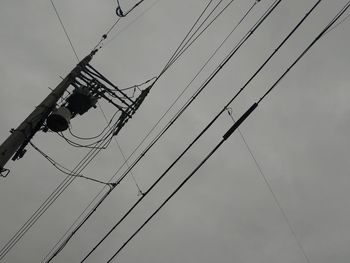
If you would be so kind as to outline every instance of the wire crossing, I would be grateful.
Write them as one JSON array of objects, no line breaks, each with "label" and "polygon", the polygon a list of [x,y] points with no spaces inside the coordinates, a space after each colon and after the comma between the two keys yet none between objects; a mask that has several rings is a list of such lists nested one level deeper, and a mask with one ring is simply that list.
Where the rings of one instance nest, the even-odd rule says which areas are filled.
[{"label": "wire crossing", "polygon": [[240,119],[225,133],[222,139],[214,148],[187,177],[185,179],[168,197],[154,212],[132,235],[130,237],[115,253],[107,262],[108,263],[112,262],[114,259],[125,247],[151,220],[168,202],[170,199],[174,197],[177,192],[184,186],[209,159],[223,144],[233,133],[248,117],[253,111],[257,106],[257,104],[254,104],[246,113],[242,115]]},{"label": "wire crossing", "polygon": [[[94,247],[84,258],[82,262],[84,262],[97,248],[120,224],[133,210],[142,200],[146,196],[150,193],[150,192],[160,181],[170,170],[198,140],[213,124],[218,118],[222,114],[238,95],[237,93],[232,100],[228,102],[218,114],[202,131],[191,143],[176,159],[165,171],[152,185],[144,194],[121,218]],[[318,1],[293,29],[281,43],[268,58],[253,76],[253,77],[249,79],[247,83],[246,83],[243,88],[244,90],[247,86],[249,84],[268,62],[280,49],[301,25],[306,19],[314,10],[321,1]]]},{"label": "wire crossing", "polygon": [[[273,84],[263,95],[257,102],[253,103],[251,107],[243,114],[223,136],[223,138],[215,147],[200,163],[185,179],[168,197],[147,219],[127,240],[113,255],[107,262],[108,263],[112,262],[115,258],[126,246],[152,219],[167,203],[191,178],[201,167],[219,148],[239,127],[256,109],[258,106],[276,87],[280,82],[290,71],[307,53],[322,37],[327,31],[346,11],[350,6],[350,0],[338,13],[333,19],[305,49]],[[306,255],[306,259],[309,263],[310,261]]]},{"label": "wire crossing", "polygon": [[[104,187],[95,197],[74,222],[65,234],[64,236],[67,236],[66,239],[63,236],[56,244],[42,262],[50,262],[48,261],[44,261],[48,258],[50,258],[49,260],[53,259],[53,257],[50,257],[49,254],[54,253],[54,257],[62,250],[65,245],[66,247],[66,245],[73,235],[67,233],[69,233],[73,228],[74,230],[73,231],[75,234],[78,230],[82,225],[83,224],[78,224],[78,225],[74,227],[79,221],[81,218],[84,222],[87,220],[86,217],[83,217],[83,214],[87,212],[90,206],[97,200],[98,196],[100,196],[105,189]],[[102,202],[100,199],[95,206],[88,213],[88,218],[95,212],[97,208]],[[114,189],[116,185],[120,183],[121,182],[120,177],[118,181],[118,182],[114,184],[112,188]],[[152,87],[155,83],[159,77],[155,79],[153,83],[152,83],[150,87]],[[110,183],[112,180],[116,175],[116,172],[109,181]],[[202,17],[207,7],[206,7],[204,11],[201,13],[200,17]],[[243,20],[246,17],[247,13],[243,16]],[[100,198],[105,199],[105,195],[104,195]],[[128,173],[131,171],[132,167],[130,167]],[[197,24],[200,18],[194,23]],[[190,31],[192,31],[192,29],[196,26],[193,26]],[[124,163],[128,161],[128,159],[126,159]],[[228,37],[224,40],[225,42],[228,38]],[[251,8],[248,12],[248,14],[251,10]],[[233,30],[230,34],[230,36],[233,32]],[[242,20],[241,20],[238,25],[240,24]],[[236,26],[234,30],[238,27]],[[62,242],[60,246],[59,243]],[[222,43],[221,47],[224,44]],[[126,173],[124,177],[127,175]],[[176,54],[176,50],[175,53],[173,54]],[[189,35],[188,33],[187,36]],[[55,252],[52,251],[57,251]]]}]

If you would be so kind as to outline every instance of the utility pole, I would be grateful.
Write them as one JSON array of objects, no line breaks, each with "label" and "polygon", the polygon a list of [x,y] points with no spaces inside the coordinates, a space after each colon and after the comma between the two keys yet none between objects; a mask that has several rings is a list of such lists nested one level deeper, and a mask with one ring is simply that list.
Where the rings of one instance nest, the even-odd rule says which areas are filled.
[{"label": "utility pole", "polygon": [[10,170],[3,168],[10,159],[15,160],[21,158],[26,151],[25,148],[36,132],[38,132],[51,112],[56,108],[56,104],[73,81],[74,81],[75,77],[79,75],[90,61],[97,50],[94,50],[87,56],[77,64],[77,65],[61,82],[35,109],[18,127],[17,129],[12,129],[11,134],[0,146],[0,170],[1,176],[6,177]]}]

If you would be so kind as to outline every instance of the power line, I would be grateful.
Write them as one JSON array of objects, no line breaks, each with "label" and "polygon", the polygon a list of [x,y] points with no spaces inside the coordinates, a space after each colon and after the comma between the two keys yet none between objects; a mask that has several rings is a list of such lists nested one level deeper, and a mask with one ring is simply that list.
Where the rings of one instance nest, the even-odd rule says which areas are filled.
[{"label": "power line", "polygon": [[[169,201],[188,181],[199,169],[212,155],[239,127],[256,109],[258,106],[270,93],[280,82],[289,72],[300,60],[314,45],[325,33],[343,14],[350,6],[350,0],[344,7],[334,18],[321,32],[307,47],[297,58],[284,72],[270,88],[265,92],[263,96],[248,109],[233,125],[224,135],[223,138],[216,146],[201,162],[185,179],[168,197],[134,233],[127,240],[114,254],[107,262],[108,263],[112,262],[114,259],[126,246],[150,221],[165,205]],[[306,258],[308,262],[310,262],[307,256]]]},{"label": "power line", "polygon": [[[204,27],[200,33],[193,39],[192,39],[197,32],[199,32],[200,27],[194,32],[192,36],[188,39],[184,45],[179,51],[177,55],[170,61],[169,61],[164,70],[165,70],[171,66],[180,57],[208,28],[212,25],[223,12],[227,10],[227,8],[235,1],[233,0],[232,0],[228,3],[227,3],[225,7],[210,21],[208,25]],[[252,10],[257,3],[258,2],[253,2],[255,3],[251,6],[246,15]],[[233,31],[238,27],[243,20],[244,20],[245,16],[243,16],[243,17],[240,21],[235,27]],[[207,20],[207,19],[202,22],[200,26],[204,26],[203,25]],[[213,13],[215,9],[209,14],[210,15]]]},{"label": "power line", "polygon": [[35,145],[31,142],[28,143],[39,153],[46,159],[57,169],[61,172],[67,175],[74,177],[78,177],[91,181],[105,185],[108,185],[108,183],[102,181],[89,177],[85,176],[81,174],[74,174],[73,171],[70,170],[59,163],[45,153]]},{"label": "power line", "polygon": [[[64,235],[65,236],[73,229],[74,225],[78,222],[81,217],[82,219],[83,214],[88,211],[89,207],[96,201],[98,197],[102,192],[105,188],[103,188],[98,194],[90,203],[75,221],[67,231]],[[102,202],[103,201],[99,200],[97,205],[94,206],[93,209],[88,212],[89,213],[88,216],[89,218],[91,216],[93,212],[95,212],[97,208]],[[56,243],[55,247],[57,247],[59,242],[60,242],[63,240],[64,240],[63,245],[66,245],[69,240],[72,236],[73,235],[69,235],[65,240],[63,236],[58,243]],[[81,224],[79,224],[78,227],[74,228],[73,232],[76,233],[77,231],[81,226]],[[233,32],[231,32],[220,46],[220,48],[223,44]],[[115,177],[117,173],[115,173],[112,177],[109,182]],[[53,248],[46,257],[45,260],[49,255],[55,248]],[[216,50],[213,55],[212,57],[213,57],[218,50]],[[85,222],[86,221],[86,217],[82,220]],[[132,167],[129,167],[130,171],[128,172],[130,172]],[[60,250],[63,248],[59,247],[58,249]],[[119,184],[121,181],[122,180],[118,180]],[[127,157],[130,158],[130,157],[131,156]],[[127,158],[126,162],[128,160]],[[102,197],[105,198],[105,196]],[[152,85],[154,84],[153,82]]]},{"label": "power line", "polygon": [[[157,135],[145,149],[137,158],[133,163],[130,168],[132,169],[145,155],[153,146],[166,132],[177,120],[185,111],[191,104],[208,85],[234,55],[253,34],[260,27],[263,22],[269,15],[278,5],[282,0],[275,0],[275,2],[271,4],[267,11],[266,11],[246,34],[234,47],[231,51],[226,57],[220,64],[210,75],[191,97],[182,107],[175,115]],[[133,151],[128,158],[129,158],[140,148],[142,144],[146,139],[155,127],[153,127],[149,133],[144,138]],[[118,184],[126,176],[130,169],[128,169],[120,176],[117,182]],[[120,171],[124,164],[115,172],[117,173]]]},{"label": "power line", "polygon": [[[105,140],[100,142],[99,146],[103,146],[96,149],[91,149],[85,156],[76,166],[72,171],[74,173],[67,175],[55,189],[32,215],[22,226],[3,247],[0,251],[0,260],[2,260],[12,249],[47,210],[57,199],[67,188],[77,177],[73,176],[81,173],[86,167],[96,156],[101,150],[109,141]],[[104,138],[106,139],[114,133],[112,129],[111,132]]]},{"label": "power line", "polygon": [[[181,49],[183,45],[187,45],[186,44],[185,42],[190,35],[191,33],[194,29],[196,25],[200,20],[207,10],[213,1],[214,0],[210,0],[200,15],[190,29],[186,35],[178,46],[178,47],[170,58],[167,63],[164,67],[163,71],[166,71],[166,69],[170,63]],[[210,16],[218,7],[222,2],[224,0],[220,0],[212,10],[202,22],[198,27],[197,29],[192,35],[189,39],[191,39],[196,33],[199,29],[207,20]]]},{"label": "power line", "polygon": [[181,183],[163,202],[147,219],[127,240],[115,253],[107,262],[108,263],[112,262],[114,259],[126,246],[151,220],[156,214],[158,214],[161,209],[167,204],[170,199],[174,197],[177,192],[182,188],[203,165],[222,145],[233,133],[244,121],[253,111],[255,108],[251,107],[246,113],[242,115],[240,119],[224,134],[222,139],[209,153],[199,164]]},{"label": "power line", "polygon": [[80,60],[74,47],[71,40],[65,27],[63,23],[56,7],[53,1],[54,0],[50,0],[51,3],[58,19],[67,38],[71,47],[76,58],[79,63]]},{"label": "power line", "polygon": [[[90,256],[95,249],[107,238],[107,236],[111,234],[119,225],[132,211],[141,201],[155,186],[168,172],[179,160],[210,127],[226,109],[233,101],[237,97],[237,93],[233,99],[228,102],[222,110],[202,131],[191,143],[177,158],[166,170],[152,185],[145,193],[122,217],[108,232],[99,242],[89,253],[83,260],[82,263],[89,256]],[[318,1],[313,7],[300,21],[281,43],[274,51],[253,76],[254,77],[250,78],[243,88],[243,90],[262,69],[267,63],[294,33],[299,26],[300,26],[316,7],[319,3]]]},{"label": "power line", "polygon": [[[68,173],[67,177],[63,180],[35,212],[5,245],[0,251],[0,260],[2,260],[12,249],[18,242],[46,211],[57,199],[74,180],[78,176],[81,172],[96,156],[96,155],[110,143],[109,136],[112,139],[115,127],[114,125],[108,134],[96,143],[98,146],[92,148],[88,153],[77,165],[73,170],[73,174]],[[75,55],[79,62],[79,58],[70,38],[59,14],[57,9],[54,4],[53,0],[50,0],[56,14],[63,29]],[[108,33],[114,28],[118,21],[108,30]],[[89,146],[74,145],[80,147],[85,147],[89,148]],[[67,142],[71,143],[70,141],[65,138]]]}]

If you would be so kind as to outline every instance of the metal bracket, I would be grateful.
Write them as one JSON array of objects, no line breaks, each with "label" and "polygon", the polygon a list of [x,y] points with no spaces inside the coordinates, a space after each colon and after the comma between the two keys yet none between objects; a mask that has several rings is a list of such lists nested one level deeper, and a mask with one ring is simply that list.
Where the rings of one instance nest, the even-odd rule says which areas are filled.
[{"label": "metal bracket", "polygon": [[0,177],[6,178],[10,172],[10,170],[9,169],[1,168],[0,173]]}]

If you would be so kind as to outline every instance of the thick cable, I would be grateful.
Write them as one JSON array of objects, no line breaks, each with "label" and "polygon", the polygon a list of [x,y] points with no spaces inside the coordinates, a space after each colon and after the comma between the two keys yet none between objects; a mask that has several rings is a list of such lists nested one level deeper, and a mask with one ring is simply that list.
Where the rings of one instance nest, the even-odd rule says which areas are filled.
[{"label": "thick cable", "polygon": [[245,121],[248,116],[254,112],[257,107],[270,93],[280,82],[289,72],[300,60],[314,45],[327,31],[343,14],[350,6],[350,0],[345,6],[345,8],[336,15],[332,22],[329,23],[314,40],[307,47],[288,68],[284,72],[277,80],[264,94],[257,102],[253,104],[231,128],[226,132],[221,141],[206,157],[196,168],[172,193],[158,208],[131,236],[117,251],[106,263],[110,263],[122,250],[140,231],[160,210],[164,206],[183,186],[195,173],[204,163],[222,144],[222,143],[232,135],[234,131],[238,129],[241,124]]},{"label": "thick cable", "polygon": [[[176,163],[196,142],[213,124],[218,118],[234,100],[242,90],[246,88],[247,86],[255,77],[262,69],[267,63],[285,43],[292,35],[296,30],[300,26],[316,7],[320,2],[320,0],[313,6],[313,7],[302,19],[297,25],[291,32],[274,51],[253,76],[253,77],[248,80],[248,81],[240,91],[229,101],[218,114],[192,142],[179,156],[169,167],[153,185],[146,191],[144,195],[146,196],[153,188],[164,176]],[[122,222],[139,203],[144,197],[143,195],[130,209],[104,237],[98,244],[98,245],[93,248],[93,250],[90,250],[90,256],[92,251],[96,249],[111,232]]]},{"label": "thick cable", "polygon": [[233,131],[237,129],[246,119],[253,111],[250,108],[225,134],[221,140],[198,165],[181,183],[163,202],[147,219],[127,240],[114,254],[107,262],[108,263],[112,262],[116,256],[120,253],[133,238],[148,224],[155,215],[159,213],[159,212],[175,195],[196,173],[206,162],[223,144],[233,133]]},{"label": "thick cable", "polygon": [[[72,230],[74,226],[82,217],[88,210],[89,207],[94,203],[104,190],[106,188],[103,188],[95,197],[84,210],[71,226],[60,240],[58,241],[54,247],[44,259],[42,262],[47,262],[49,261],[45,261],[54,250],[56,246],[56,249],[60,243],[64,240],[63,244],[65,245],[68,243],[68,239],[64,239],[64,236],[67,236],[70,231]],[[230,33],[207,61],[205,64],[197,74],[196,76],[186,88],[190,87],[189,86],[195,79],[204,68],[206,65],[214,56],[223,45],[233,33],[237,26]],[[117,174],[116,172],[109,181],[110,183]],[[124,158],[126,163],[130,157],[130,156],[128,158]],[[179,96],[172,105],[173,106],[179,98]],[[96,207],[93,207],[92,211],[96,211]],[[78,229],[74,228],[74,233],[76,233]],[[139,187],[139,192],[142,193]],[[71,235],[68,236],[69,240],[71,236]],[[63,248],[61,247],[58,249],[60,250]],[[162,116],[164,117],[167,112]],[[244,16],[244,18],[247,14],[247,12]],[[171,107],[167,110],[169,111]],[[84,222],[86,221],[84,217]],[[104,196],[101,198],[105,198]],[[153,80],[154,78],[150,79]],[[185,91],[181,92],[184,93],[184,92]],[[132,172],[131,169],[130,172]]]},{"label": "thick cable", "polygon": [[[144,194],[123,216],[108,232],[100,241],[89,253],[82,262],[89,256],[92,254],[92,253],[115,229],[132,211],[141,201],[159,182],[190,148],[195,144],[198,140],[213,124],[219,117],[235,99],[242,90],[242,88],[223,108],[205,128],[201,132],[191,143],[177,158],[167,169],[152,185]],[[262,69],[267,63],[278,51],[292,35],[300,26],[316,7],[319,4],[321,0],[319,0],[312,8],[302,19],[293,29],[281,43],[268,58],[256,72],[248,81],[244,86],[243,89],[249,84]]]},{"label": "thick cable", "polygon": [[75,177],[78,177],[101,184],[106,185],[108,185],[108,183],[102,181],[89,177],[85,176],[82,174],[74,174],[73,171],[70,170],[58,162],[54,160],[54,159],[37,147],[34,143],[30,142],[29,143],[33,148],[34,149],[46,159],[57,169],[61,172],[67,175]]},{"label": "thick cable", "polygon": [[[168,123],[146,148],[138,157],[128,169],[120,176],[116,183],[119,184],[127,174],[145,155],[153,146],[166,132],[176,121],[199,95],[207,86],[222,69],[233,56],[241,47],[254,33],[271,13],[279,4],[283,0],[275,0],[270,6],[267,11],[263,14],[255,24],[249,31],[239,42],[233,49],[230,53],[224,60],[211,74],[199,88],[195,93]],[[131,155],[137,150],[135,149]],[[121,169],[120,167],[117,172]]]},{"label": "thick cable", "polygon": [[[196,26],[205,13],[206,12],[213,1],[214,0],[210,0],[207,4],[204,9],[196,20],[194,24],[192,25],[190,29],[180,43],[177,48],[173,53],[173,54],[169,59],[165,66],[164,67],[163,71],[173,59],[181,48],[184,43]],[[198,28],[200,28],[203,24],[210,16],[221,3],[224,0],[220,0],[217,4],[209,14]],[[195,34],[197,31],[194,32],[194,33]]]}]

